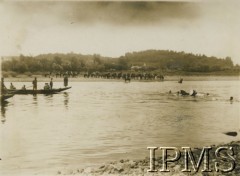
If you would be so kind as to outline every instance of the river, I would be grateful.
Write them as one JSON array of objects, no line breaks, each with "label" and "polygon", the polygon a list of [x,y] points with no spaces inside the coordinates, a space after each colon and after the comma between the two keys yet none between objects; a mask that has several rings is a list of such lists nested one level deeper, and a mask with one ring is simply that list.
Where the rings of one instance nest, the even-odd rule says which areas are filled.
[{"label": "river", "polygon": [[[181,85],[172,80],[164,82],[133,82],[129,83],[119,82],[69,82],[72,88],[62,93],[51,95],[16,95],[1,105],[0,144],[0,175],[32,175],[36,174],[43,175],[56,174],[58,170],[62,170],[70,168],[79,168],[122,159],[143,159],[149,155],[148,146],[172,146],[176,147],[187,146],[196,146],[200,147],[227,142],[238,139],[239,137],[230,137],[223,133],[229,131],[239,131],[240,107],[240,81],[186,81]],[[189,97],[184,97],[168,94],[169,90],[176,92],[181,89],[188,91],[194,89],[198,92],[209,93],[209,96]],[[19,88],[25,83],[28,88],[32,83],[17,82],[13,84]],[[62,83],[56,82],[53,87],[63,87]],[[233,103],[229,101],[230,95],[234,97]],[[39,87],[43,87],[43,83],[39,83]]]}]

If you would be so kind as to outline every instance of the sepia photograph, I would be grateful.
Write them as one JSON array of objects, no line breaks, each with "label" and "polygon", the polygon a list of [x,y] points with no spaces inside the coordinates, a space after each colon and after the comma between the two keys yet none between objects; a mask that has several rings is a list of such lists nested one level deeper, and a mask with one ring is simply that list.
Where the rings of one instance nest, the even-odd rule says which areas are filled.
[{"label": "sepia photograph", "polygon": [[187,175],[210,176],[240,176],[240,9],[240,0],[202,0],[124,1],[33,0],[0,0],[0,59],[1,91],[0,138],[0,176],[59,176],[63,175],[98,176],[103,175],[120,176],[125,175],[144,176],[183,176]]}]

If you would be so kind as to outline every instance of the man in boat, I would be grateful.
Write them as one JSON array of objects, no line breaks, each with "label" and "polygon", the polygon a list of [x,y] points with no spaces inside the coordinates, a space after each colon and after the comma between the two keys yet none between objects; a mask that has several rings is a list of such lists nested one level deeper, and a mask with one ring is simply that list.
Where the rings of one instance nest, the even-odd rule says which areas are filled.
[{"label": "man in boat", "polygon": [[64,86],[67,87],[68,85],[68,77],[66,75],[64,78]]},{"label": "man in boat", "polygon": [[32,82],[33,86],[33,90],[37,90],[37,78],[35,76],[35,78]]},{"label": "man in boat", "polygon": [[26,86],[24,84],[23,87],[22,86],[21,90],[26,90]]},{"label": "man in boat", "polygon": [[50,90],[50,87],[48,83],[45,83],[44,90]]},{"label": "man in boat", "polygon": [[54,88],[53,87],[53,78],[51,78],[50,85],[50,89]]},{"label": "man in boat", "polygon": [[11,82],[10,86],[10,90],[15,90],[16,88]]}]

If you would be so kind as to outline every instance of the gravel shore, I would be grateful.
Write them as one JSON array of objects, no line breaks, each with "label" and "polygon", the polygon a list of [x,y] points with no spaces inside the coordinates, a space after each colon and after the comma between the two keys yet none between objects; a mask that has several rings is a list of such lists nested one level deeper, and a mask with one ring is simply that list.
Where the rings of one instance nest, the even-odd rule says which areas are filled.
[{"label": "gravel shore", "polygon": [[[160,172],[162,165],[162,158],[160,157],[156,158],[156,169],[159,171],[151,173],[146,171],[149,169],[149,157],[141,160],[124,160],[116,161],[104,164],[100,166],[90,167],[83,169],[79,169],[67,171],[58,171],[57,174],[60,175],[92,175],[96,176],[101,175],[135,175],[133,176],[142,175],[156,176],[167,175],[183,176],[188,175],[198,175],[211,176],[222,175],[226,176],[235,175],[240,175],[240,141],[236,141],[225,144],[222,144],[217,146],[213,145],[210,151],[209,160],[210,165],[209,166],[212,172],[201,172],[201,166],[198,172],[194,172],[189,161],[189,167],[192,171],[187,173],[181,171],[184,167],[184,159],[183,155],[177,162],[167,164],[170,172]],[[215,162],[217,161],[221,163],[219,169],[223,168],[225,169],[230,167],[230,162],[225,161],[221,161],[215,157],[214,153],[217,148],[222,146],[233,147],[234,155],[235,160],[236,158],[236,166],[234,170],[228,173],[216,172],[214,168]],[[192,150],[194,155],[197,159],[200,155],[202,148],[196,148]]]}]

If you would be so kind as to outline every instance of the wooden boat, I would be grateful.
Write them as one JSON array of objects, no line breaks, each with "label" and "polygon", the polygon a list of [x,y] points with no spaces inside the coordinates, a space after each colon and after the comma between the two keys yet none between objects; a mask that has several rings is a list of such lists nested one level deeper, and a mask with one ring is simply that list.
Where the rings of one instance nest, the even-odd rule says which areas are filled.
[{"label": "wooden boat", "polygon": [[42,89],[36,90],[29,89],[23,90],[19,89],[21,90],[14,90],[14,94],[55,94],[69,89],[72,87],[67,87],[63,88],[53,89],[46,90]]},{"label": "wooden boat", "polygon": [[1,101],[5,101],[5,100],[14,96],[14,94],[2,94],[1,97]]}]

